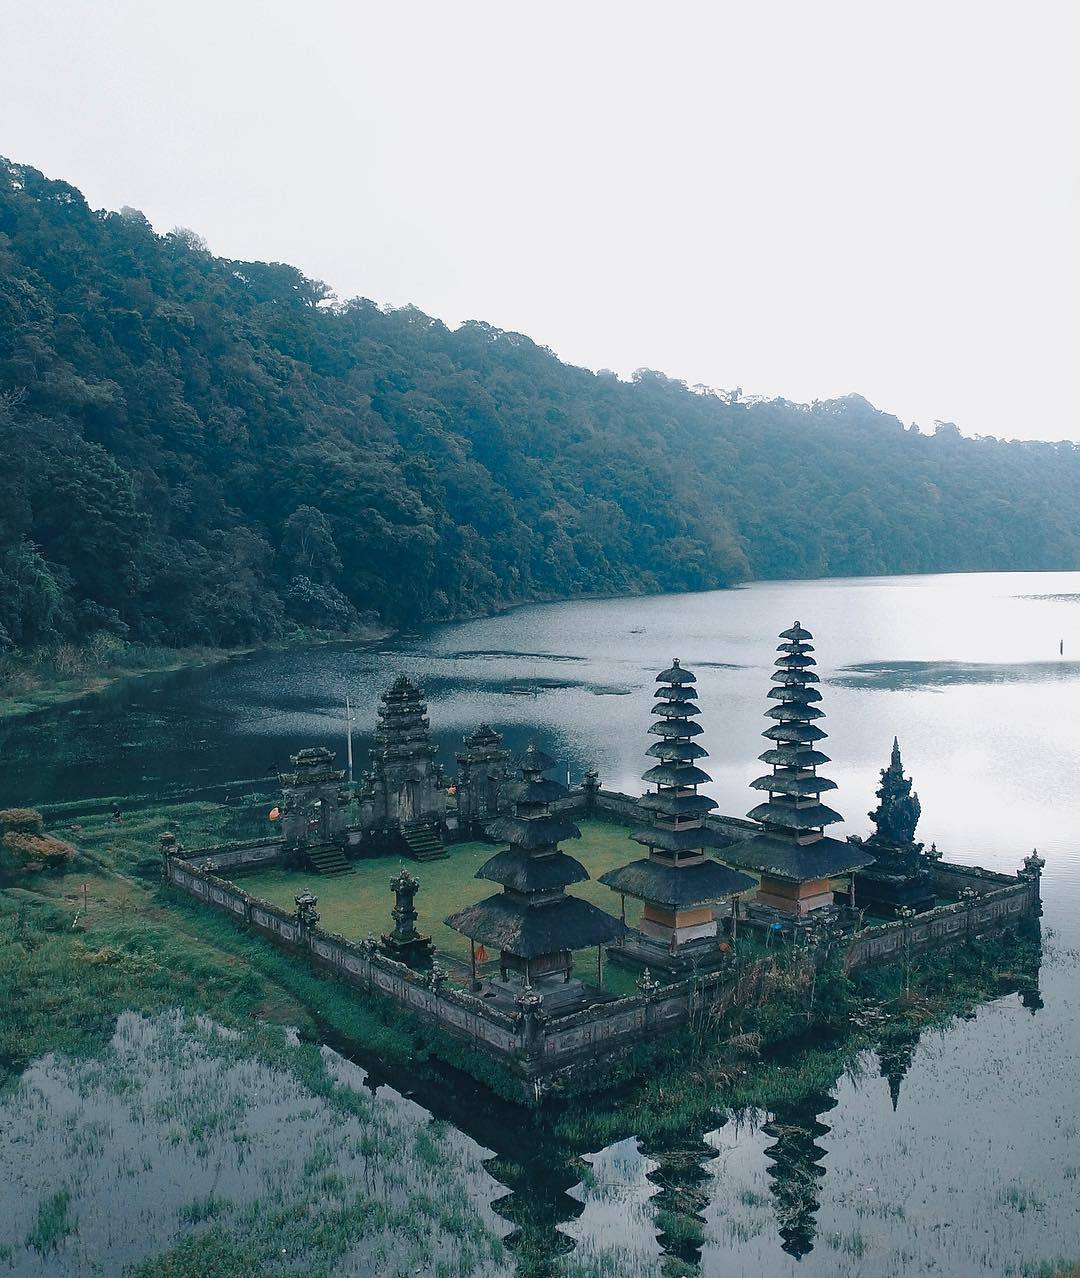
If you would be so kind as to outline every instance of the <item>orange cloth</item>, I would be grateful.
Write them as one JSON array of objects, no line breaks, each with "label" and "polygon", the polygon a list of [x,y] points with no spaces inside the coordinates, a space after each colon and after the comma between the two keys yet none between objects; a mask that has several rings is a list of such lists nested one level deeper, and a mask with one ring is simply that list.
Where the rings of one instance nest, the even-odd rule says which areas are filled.
[{"label": "orange cloth", "polygon": [[478,962],[483,962],[487,960],[486,948],[481,944],[476,947],[476,958]]},{"label": "orange cloth", "polygon": [[267,816],[270,821],[275,821],[279,820],[281,815],[280,810],[276,805]]}]

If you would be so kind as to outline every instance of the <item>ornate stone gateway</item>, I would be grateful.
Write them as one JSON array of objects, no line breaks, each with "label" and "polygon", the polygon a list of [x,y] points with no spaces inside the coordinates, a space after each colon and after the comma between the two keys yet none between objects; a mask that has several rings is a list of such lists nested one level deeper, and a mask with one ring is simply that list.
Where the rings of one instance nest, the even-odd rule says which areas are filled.
[{"label": "ornate stone gateway", "polygon": [[502,736],[484,722],[472,733],[463,738],[464,750],[456,754],[459,767],[456,791],[459,825],[462,833],[477,837],[482,834],[484,825],[508,806],[507,793],[509,751],[504,748]]},{"label": "ornate stone gateway", "polygon": [[376,747],[371,753],[371,766],[362,778],[360,792],[360,824],[366,835],[397,851],[425,860],[445,855],[444,839],[447,798],[442,767],[436,762],[427,710],[421,690],[402,674],[381,697],[376,730]]},{"label": "ornate stone gateway", "polygon": [[344,810],[351,796],[341,787],[346,772],[335,767],[335,753],[323,747],[309,747],[290,757],[295,770],[279,775],[283,793],[282,827],[287,851],[297,860],[302,860],[319,873],[347,873],[350,868],[344,856],[345,826]]}]

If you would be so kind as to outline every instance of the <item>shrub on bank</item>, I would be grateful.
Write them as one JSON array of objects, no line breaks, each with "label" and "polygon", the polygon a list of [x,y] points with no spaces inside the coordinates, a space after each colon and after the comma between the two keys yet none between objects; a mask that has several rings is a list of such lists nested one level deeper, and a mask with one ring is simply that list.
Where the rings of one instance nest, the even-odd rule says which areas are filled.
[{"label": "shrub on bank", "polygon": [[43,832],[43,817],[37,810],[28,808],[0,809],[0,844],[4,854],[2,860],[8,867],[28,871],[38,867],[56,871],[64,869],[76,856],[77,850],[72,844]]}]

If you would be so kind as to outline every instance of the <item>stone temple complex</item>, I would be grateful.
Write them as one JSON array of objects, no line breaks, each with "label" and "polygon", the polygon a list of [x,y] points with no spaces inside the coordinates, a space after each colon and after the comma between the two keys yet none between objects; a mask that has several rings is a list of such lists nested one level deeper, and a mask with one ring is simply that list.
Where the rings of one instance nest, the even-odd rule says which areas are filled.
[{"label": "stone temple complex", "polygon": [[[1043,859],[1033,852],[1014,875],[953,863],[914,840],[921,809],[895,740],[889,766],[882,770],[870,837],[835,838],[825,832],[843,819],[824,799],[837,789],[824,774],[822,701],[811,633],[797,622],[781,633],[771,681],[763,774],[751,783],[761,799],[745,819],[722,815],[710,796],[696,675],[677,659],[656,678],[644,796],[605,790],[594,768],[573,789],[548,777],[555,761],[531,745],[512,774],[501,736],[486,724],[465,737],[452,785],[438,763],[422,690],[400,675],[380,699],[371,764],[352,793],[328,748],[300,749],[282,775],[281,825],[260,839],[187,853],[174,835],[161,836],[162,872],[170,884],[359,990],[437,1026],[459,1044],[496,1059],[529,1104],[681,1025],[714,1023],[733,1002],[756,1006],[768,999],[781,945],[794,963],[821,967],[835,958],[846,972],[873,965],[912,965],[925,954],[1038,924]],[[455,881],[452,860],[425,873],[446,925],[469,940],[467,958],[458,942],[438,951],[433,927],[418,927],[419,879],[401,863],[355,875],[359,899],[369,900],[372,873],[393,892],[392,928],[361,940],[321,930],[317,899],[307,883],[287,885],[295,910],[247,893],[231,876],[267,869],[352,875],[363,860],[453,858],[455,846],[497,891],[470,905],[465,872]],[[589,818],[590,853],[607,859],[624,835],[637,854],[591,883],[587,867],[561,846],[581,837],[580,818]],[[776,1202],[791,1217],[787,1251],[800,1256],[808,1244],[801,1216],[814,1197],[777,1175]],[[813,1128],[790,1149],[813,1164]],[[1025,994],[1025,1007],[1039,1008],[1037,985]],[[637,974],[603,969],[604,956]],[[881,1063],[897,1081],[902,1062]],[[778,1126],[778,1153],[792,1123]]]},{"label": "stone temple complex", "polygon": [[832,881],[872,862],[873,855],[857,845],[825,835],[825,827],[843,820],[840,814],[822,802],[821,795],[836,788],[835,783],[817,772],[830,759],[816,747],[828,735],[814,722],[825,717],[817,705],[821,700],[810,633],[797,622],[782,633],[769,698],[777,703],[765,712],[774,722],[763,734],[772,744],[760,757],[772,770],[751,783],[753,788],[767,793],[767,800],[751,810],[748,817],[760,826],[761,832],[733,847],[728,857],[734,864],[757,873],[760,880],[754,903],[759,920],[770,912],[794,921],[804,919],[815,911],[833,906]]},{"label": "stone temple complex", "polygon": [[[694,718],[701,713],[697,705],[696,676],[676,661],[655,680],[662,685],[652,714],[659,716],[648,731],[660,739],[646,750],[657,762],[642,776],[655,789],[641,798],[638,805],[649,824],[630,836],[648,849],[649,856],[602,875],[599,880],[620,894],[644,902],[637,931],[610,952],[613,959],[663,970],[679,970],[718,960],[728,947],[721,942],[717,907],[754,887],[755,880],[707,856],[707,849],[726,846],[732,840],[706,825],[705,816],[718,805],[699,791],[699,786],[712,780],[697,764],[708,753],[694,740],[703,730]],[[735,909],[728,905],[729,918]]]}]

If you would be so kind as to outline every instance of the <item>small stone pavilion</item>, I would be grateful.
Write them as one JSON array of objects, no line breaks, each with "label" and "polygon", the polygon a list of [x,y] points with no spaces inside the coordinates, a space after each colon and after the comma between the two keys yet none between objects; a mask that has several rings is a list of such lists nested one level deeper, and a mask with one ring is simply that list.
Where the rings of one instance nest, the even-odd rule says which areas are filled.
[{"label": "small stone pavilion", "polygon": [[623,924],[586,900],[566,893],[566,887],[591,877],[581,863],[561,850],[560,841],[581,836],[575,823],[553,811],[551,805],[567,797],[566,787],[543,776],[556,763],[531,745],[521,761],[521,780],[514,784],[514,814],[496,820],[488,830],[494,839],[505,839],[510,845],[487,860],[475,876],[503,885],[501,892],[448,916],[445,924],[471,939],[474,986],[479,947],[491,947],[499,957],[499,977],[484,982],[480,991],[500,1002],[513,1004],[527,998],[546,1013],[567,1010],[586,1001],[588,992],[580,980],[572,979],[573,951],[602,946],[622,936]]},{"label": "small stone pavilion", "polygon": [[642,778],[656,788],[639,799],[639,807],[649,824],[629,836],[648,849],[649,856],[603,874],[598,880],[622,895],[624,920],[626,895],[644,902],[638,929],[610,951],[611,959],[674,972],[718,961],[722,957],[716,907],[754,887],[754,879],[707,856],[707,849],[725,846],[732,841],[706,825],[705,817],[718,804],[697,790],[712,779],[697,764],[708,752],[693,739],[701,734],[695,675],[677,660],[657,677],[658,699],[652,710],[657,719],[648,731],[660,739],[646,751],[656,762]]},{"label": "small stone pavilion", "polygon": [[371,767],[363,776],[360,789],[360,824],[365,833],[394,849],[405,851],[419,861],[443,857],[446,801],[442,768],[437,762],[423,692],[403,674],[382,695],[377,713],[376,747],[371,753]]},{"label": "small stone pavilion", "polygon": [[765,714],[774,722],[763,734],[772,744],[759,758],[772,770],[751,783],[753,788],[768,794],[747,816],[761,826],[761,832],[733,846],[727,855],[734,865],[757,872],[761,881],[750,915],[760,922],[794,923],[834,904],[832,881],[870,864],[875,858],[865,847],[825,835],[825,827],[843,820],[840,814],[822,802],[821,795],[836,788],[835,783],[819,774],[818,768],[830,759],[816,747],[827,735],[815,722],[825,717],[817,705],[821,700],[810,633],[797,622],[781,634],[769,698],[776,703]]},{"label": "small stone pavilion", "polygon": [[922,809],[917,794],[913,793],[911,779],[904,776],[899,743],[895,737],[889,766],[881,771],[881,783],[876,792],[878,807],[868,814],[876,829],[863,846],[874,856],[874,863],[856,872],[854,882],[858,904],[878,914],[893,915],[902,907],[920,913],[933,908],[936,902],[935,879],[932,858],[923,853],[923,845],[915,841],[915,832]]}]

